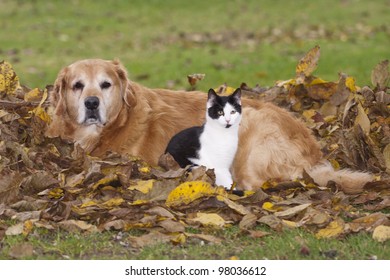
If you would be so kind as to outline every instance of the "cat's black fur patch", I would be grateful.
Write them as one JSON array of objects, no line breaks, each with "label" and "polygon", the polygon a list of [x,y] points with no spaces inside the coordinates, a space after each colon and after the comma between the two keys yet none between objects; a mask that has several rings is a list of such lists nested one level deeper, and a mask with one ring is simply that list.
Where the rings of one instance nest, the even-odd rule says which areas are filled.
[{"label": "cat's black fur patch", "polygon": [[166,152],[170,153],[178,164],[183,168],[189,165],[194,164],[188,158],[197,158],[197,152],[200,148],[200,136],[204,129],[204,125],[202,126],[197,126],[188,128],[180,132],[173,137],[170,141],[167,147]]}]

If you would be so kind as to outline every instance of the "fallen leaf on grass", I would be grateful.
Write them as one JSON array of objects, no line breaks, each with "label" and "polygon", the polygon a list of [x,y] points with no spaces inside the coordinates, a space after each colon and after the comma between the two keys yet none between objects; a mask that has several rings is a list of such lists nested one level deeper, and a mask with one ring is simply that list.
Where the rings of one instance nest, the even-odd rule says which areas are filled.
[{"label": "fallen leaf on grass", "polygon": [[210,243],[217,244],[221,244],[223,240],[223,239],[220,238],[212,235],[202,234],[185,233],[185,235],[186,235],[191,238],[195,238],[200,239],[206,241]]},{"label": "fallen leaf on grass", "polygon": [[149,233],[138,237],[131,236],[127,238],[129,242],[132,247],[140,249],[146,246],[152,246],[159,243],[164,243],[171,242],[172,237],[168,235],[162,233],[158,231],[153,231]]},{"label": "fallen leaf on grass", "polygon": [[88,233],[98,232],[98,230],[96,226],[91,224],[88,224],[87,222],[79,220],[65,220],[67,221],[62,221],[57,224],[63,229],[70,232],[90,232]]},{"label": "fallen leaf on grass", "polygon": [[184,204],[188,204],[197,199],[203,197],[211,196],[217,194],[222,194],[225,192],[223,188],[216,188],[212,187],[209,183],[201,181],[190,181],[181,184],[172,191],[169,195],[166,201],[166,205],[169,207],[179,206]]},{"label": "fallen leaf on grass", "polygon": [[255,226],[257,222],[258,219],[257,216],[252,213],[247,213],[249,214],[245,215],[239,223],[239,228],[242,230],[246,230],[251,228]]},{"label": "fallen leaf on grass", "polygon": [[18,259],[22,259],[30,257],[34,254],[34,249],[32,244],[25,242],[18,244],[12,246],[9,251],[9,255],[11,258]]},{"label": "fallen leaf on grass", "polygon": [[377,227],[376,227],[373,232],[373,239],[379,242],[384,242],[390,239],[390,226],[387,226],[381,225]]},{"label": "fallen leaf on grass", "polygon": [[315,234],[316,238],[330,238],[337,237],[344,233],[344,229],[345,225],[344,221],[340,218],[336,218],[334,221],[330,222],[328,226],[326,228],[322,229],[321,229]]},{"label": "fallen leaf on grass", "polygon": [[11,227],[8,227],[5,233],[7,236],[18,235],[22,234],[23,232],[24,227],[24,223],[18,223],[18,224],[10,226]]},{"label": "fallen leaf on grass", "polygon": [[221,216],[215,213],[203,213],[199,212],[201,213],[197,213],[195,218],[189,219],[187,220],[190,222],[197,222],[205,226],[224,227],[227,223]]},{"label": "fallen leaf on grass", "polygon": [[369,215],[359,218],[355,219],[351,222],[349,224],[350,228],[353,232],[357,232],[361,230],[372,231],[372,230],[380,225],[385,225],[389,223],[390,223],[388,217],[384,214],[379,212],[377,213],[369,214]]},{"label": "fallen leaf on grass", "polygon": [[301,212],[307,208],[311,205],[311,203],[308,203],[300,205],[293,207],[292,207],[283,211],[277,212],[274,214],[276,217],[287,218],[287,219],[290,218],[295,215]]}]

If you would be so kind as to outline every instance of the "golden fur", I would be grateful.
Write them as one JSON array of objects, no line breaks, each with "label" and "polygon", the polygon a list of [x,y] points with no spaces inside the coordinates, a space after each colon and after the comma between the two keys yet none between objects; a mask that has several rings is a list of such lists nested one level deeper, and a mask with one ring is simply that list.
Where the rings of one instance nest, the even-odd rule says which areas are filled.
[{"label": "golden fur", "polygon": [[[175,91],[162,89],[151,89],[129,80],[125,68],[117,61],[108,61],[97,59],[79,61],[61,70],[54,84],[54,92],[50,100],[55,109],[47,135],[52,137],[59,136],[79,144],[90,154],[100,156],[109,150],[121,153],[126,153],[141,157],[152,165],[156,165],[159,158],[164,152],[168,142],[173,135],[184,129],[204,122],[207,95],[202,92]],[[321,151],[319,145],[304,124],[295,118],[288,112],[272,104],[243,98],[243,114],[240,128],[239,145],[232,169],[233,177],[241,189],[255,189],[260,187],[265,180],[272,179],[288,180],[300,177],[305,170],[318,182],[324,186],[329,179],[338,182],[345,192],[359,192],[365,183],[371,179],[370,174],[347,171],[335,172],[329,164],[323,164]],[[87,126],[79,116],[83,114],[85,97],[94,96],[99,97],[103,122]],[[84,85],[83,91],[77,91],[74,84],[80,80]],[[111,83],[111,87],[103,90],[100,85],[107,80]]]}]

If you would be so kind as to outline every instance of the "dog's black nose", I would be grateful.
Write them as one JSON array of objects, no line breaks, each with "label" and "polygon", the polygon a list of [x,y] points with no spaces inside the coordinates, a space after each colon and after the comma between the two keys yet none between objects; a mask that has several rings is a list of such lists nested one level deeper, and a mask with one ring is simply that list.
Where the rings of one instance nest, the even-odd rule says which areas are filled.
[{"label": "dog's black nose", "polygon": [[92,110],[97,109],[99,105],[99,99],[95,96],[91,96],[86,98],[84,103],[86,108]]}]

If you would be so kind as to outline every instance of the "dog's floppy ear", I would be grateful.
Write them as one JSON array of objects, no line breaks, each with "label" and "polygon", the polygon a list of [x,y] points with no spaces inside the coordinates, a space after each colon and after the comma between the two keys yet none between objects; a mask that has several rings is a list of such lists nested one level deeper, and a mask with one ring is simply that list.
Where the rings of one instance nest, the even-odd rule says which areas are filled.
[{"label": "dog's floppy ear", "polygon": [[117,58],[111,62],[115,65],[115,70],[121,82],[121,91],[123,94],[123,98],[125,102],[129,107],[133,107],[136,103],[136,99],[134,95],[134,91],[129,81],[126,69],[125,68],[120,62]]},{"label": "dog's floppy ear", "polygon": [[64,67],[59,73],[54,83],[53,89],[50,93],[50,102],[54,109],[54,111],[51,115],[52,119],[45,133],[46,136],[51,137],[55,137],[60,136],[64,129],[63,124],[63,120],[65,112],[66,112],[64,96],[66,88],[67,79],[66,78],[68,71],[69,71],[67,67]]},{"label": "dog's floppy ear", "polygon": [[65,107],[64,109],[65,103],[63,99],[64,97],[64,92],[66,88],[67,79],[66,78],[68,71],[68,67],[64,67],[59,73],[54,83],[54,87],[52,92],[50,96],[50,100],[51,104],[55,109],[55,114],[60,115],[62,115],[65,109]]}]

